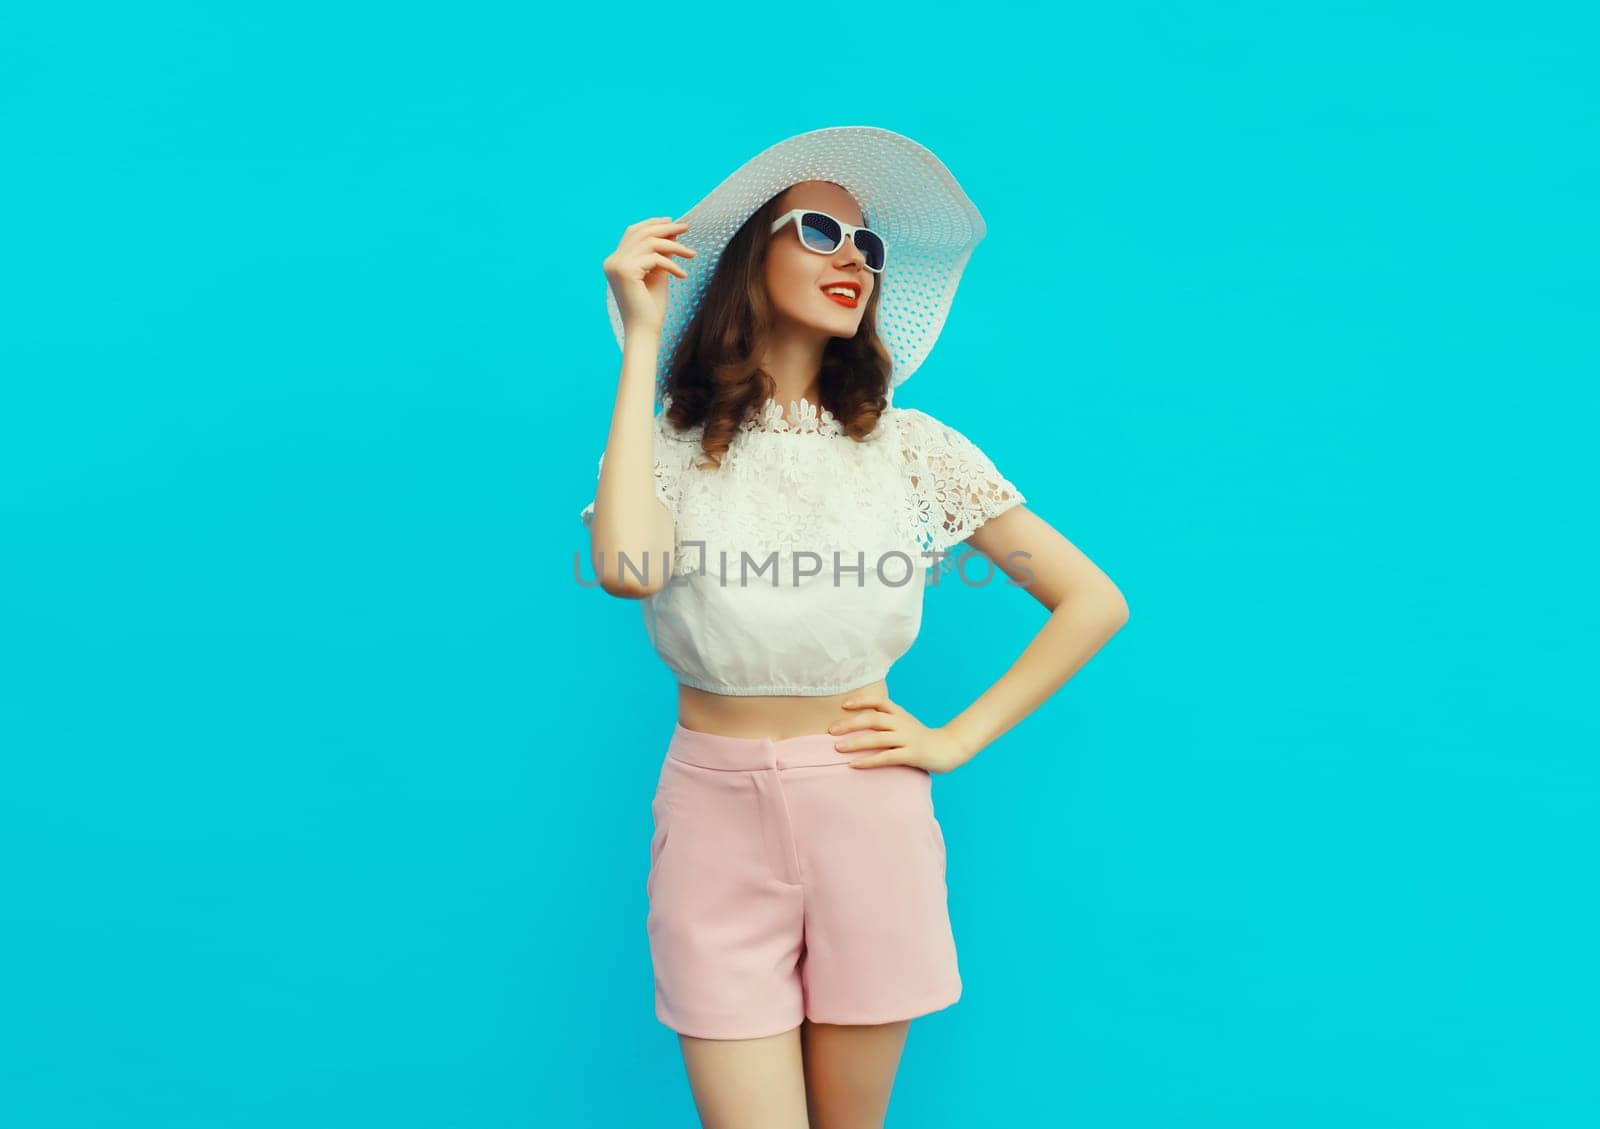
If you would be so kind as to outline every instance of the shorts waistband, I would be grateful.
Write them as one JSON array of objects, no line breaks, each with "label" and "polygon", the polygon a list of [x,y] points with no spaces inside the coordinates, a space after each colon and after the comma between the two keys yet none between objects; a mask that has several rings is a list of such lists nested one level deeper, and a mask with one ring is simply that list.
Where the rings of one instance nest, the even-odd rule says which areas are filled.
[{"label": "shorts waistband", "polygon": [[835,746],[842,736],[826,732],[810,733],[787,738],[743,737],[714,734],[687,728],[676,722],[667,752],[668,757],[701,767],[728,770],[755,770],[841,764],[876,750],[838,751]]}]

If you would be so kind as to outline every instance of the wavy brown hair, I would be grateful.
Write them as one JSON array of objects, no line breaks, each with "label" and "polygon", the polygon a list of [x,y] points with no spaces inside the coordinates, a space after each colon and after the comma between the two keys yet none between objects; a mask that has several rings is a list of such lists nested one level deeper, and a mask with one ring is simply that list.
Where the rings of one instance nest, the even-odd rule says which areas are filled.
[{"label": "wavy brown hair", "polygon": [[[758,209],[734,235],[720,257],[695,314],[676,345],[663,389],[672,401],[666,420],[681,429],[704,423],[701,449],[715,467],[721,463],[741,420],[777,394],[774,380],[759,365],[773,320],[773,309],[765,284],[765,257],[774,237],[770,226],[780,213],[781,191]],[[825,344],[820,371],[820,406],[831,412],[852,439],[859,440],[872,433],[884,408],[893,359],[874,327],[881,285],[874,285],[855,336],[831,339]],[[870,227],[870,219],[863,210],[863,224]]]}]

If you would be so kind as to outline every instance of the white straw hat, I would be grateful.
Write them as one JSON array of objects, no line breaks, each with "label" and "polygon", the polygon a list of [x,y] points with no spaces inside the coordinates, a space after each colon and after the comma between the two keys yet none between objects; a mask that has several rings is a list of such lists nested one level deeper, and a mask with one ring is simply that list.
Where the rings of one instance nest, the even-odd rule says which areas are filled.
[{"label": "white straw hat", "polygon": [[[983,218],[949,170],[931,151],[906,136],[872,126],[839,126],[802,133],[775,144],[747,161],[680,218],[691,226],[676,239],[698,252],[686,261],[675,257],[689,277],[669,276],[655,391],[658,406],[677,344],[696,313],[705,288],[727,244],[755,211],[778,193],[801,181],[820,180],[840,184],[858,201],[869,227],[883,238],[886,247],[885,270],[876,277],[880,289],[875,326],[892,357],[889,393],[912,374],[930,351],[943,326],[966,263],[987,230]],[[609,284],[606,293],[609,316],[620,348],[624,340],[624,324]]]}]

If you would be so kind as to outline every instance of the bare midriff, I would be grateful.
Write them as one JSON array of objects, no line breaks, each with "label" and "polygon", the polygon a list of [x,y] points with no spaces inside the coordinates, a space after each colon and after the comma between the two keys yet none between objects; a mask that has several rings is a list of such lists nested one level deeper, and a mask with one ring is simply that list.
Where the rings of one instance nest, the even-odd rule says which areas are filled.
[{"label": "bare midriff", "polygon": [[887,696],[887,680],[880,679],[853,690],[822,696],[758,696],[722,695],[679,684],[678,722],[686,729],[726,736],[781,739],[824,732],[838,720],[861,713],[856,710],[846,710],[840,703],[861,690],[873,690]]}]

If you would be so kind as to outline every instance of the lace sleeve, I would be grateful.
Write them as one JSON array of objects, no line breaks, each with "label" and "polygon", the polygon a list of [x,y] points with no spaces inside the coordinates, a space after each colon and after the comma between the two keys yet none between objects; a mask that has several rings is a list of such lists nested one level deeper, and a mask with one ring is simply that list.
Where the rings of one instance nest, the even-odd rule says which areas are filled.
[{"label": "lace sleeve", "polygon": [[918,409],[900,409],[902,449],[910,471],[915,523],[924,551],[948,551],[969,537],[989,519],[1027,500],[1023,493],[999,472],[995,465],[980,448],[960,432]]},{"label": "lace sleeve", "polygon": [[[699,447],[698,439],[681,437],[661,413],[655,417],[654,432],[655,453],[654,464],[654,482],[656,495],[674,515],[678,513],[681,479]],[[585,529],[591,527],[595,502],[591,500],[579,513]],[[597,463],[597,484],[605,457],[603,451]]]}]

